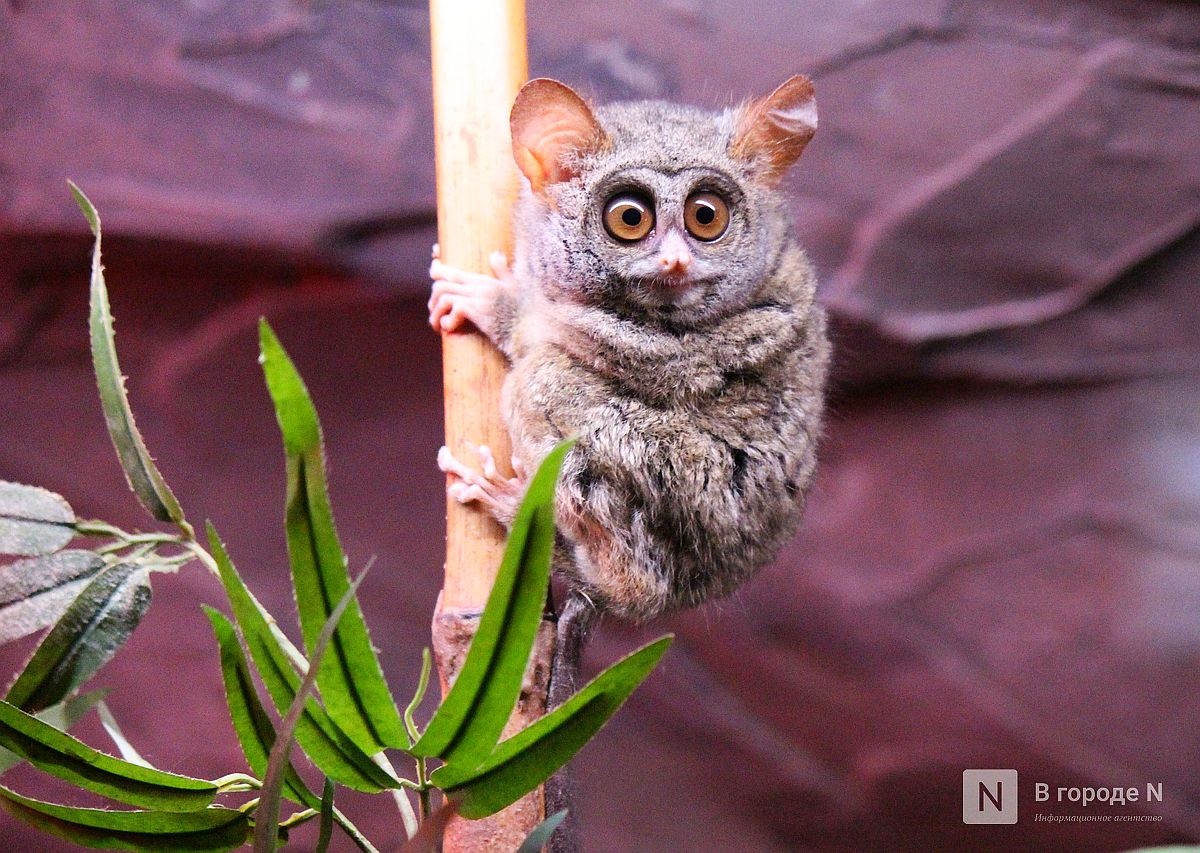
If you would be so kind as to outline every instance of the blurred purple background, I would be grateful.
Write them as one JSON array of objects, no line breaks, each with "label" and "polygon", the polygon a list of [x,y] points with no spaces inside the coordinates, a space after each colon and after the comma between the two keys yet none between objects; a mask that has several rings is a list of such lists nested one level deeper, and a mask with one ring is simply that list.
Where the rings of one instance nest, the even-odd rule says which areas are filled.
[{"label": "blurred purple background", "polygon": [[[726,0],[530,3],[531,68],[603,98],[662,97],[721,107],[805,71],[817,80],[822,128],[787,185],[800,234],[819,267],[837,341],[835,386],[818,483],[802,530],[780,561],[731,600],[641,629],[606,623],[588,658],[593,669],[664,628],[680,635],[662,668],[577,761],[589,851],[1111,850],[1200,838],[1200,113],[1200,6],[1183,2],[920,0],[746,4]],[[376,559],[363,604],[397,696],[412,690],[441,573],[442,479],[433,462],[441,431],[439,341],[423,324],[428,250],[435,233],[427,17],[422,5],[396,2],[0,0],[0,479],[37,483],[66,494],[80,515],[145,526],[106,440],[85,345],[88,237],[64,184],[72,177],[100,208],[122,363],[145,437],[192,519],[213,518],[256,593],[282,617],[291,613],[282,536],[283,458],[255,359],[255,319],[268,316],[305,375],[324,420],[336,514],[354,566]],[[214,644],[198,603],[221,603],[215,582],[198,567],[155,579],[156,605],[125,651],[97,677],[131,740],[158,766],[208,777],[242,769],[220,689]],[[964,768],[1017,768],[1022,819],[1014,826],[964,826],[961,781]],[[1033,786],[1163,786],[1164,802],[1117,807],[1033,802]],[[345,808],[381,846],[398,838],[396,817],[376,799],[346,797]],[[1158,822],[1081,824],[1034,821],[1034,812],[1160,815]],[[6,850],[57,850],[54,843],[1,816]],[[63,797],[63,790],[20,769],[4,781],[28,793]],[[33,645],[0,649],[4,673],[14,672]],[[92,719],[77,730],[96,745],[108,743]]]}]

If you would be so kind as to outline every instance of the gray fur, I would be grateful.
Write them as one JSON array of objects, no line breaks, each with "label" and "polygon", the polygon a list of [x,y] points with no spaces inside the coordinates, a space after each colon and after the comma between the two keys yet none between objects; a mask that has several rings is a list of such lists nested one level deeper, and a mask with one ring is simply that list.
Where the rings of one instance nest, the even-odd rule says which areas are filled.
[{"label": "gray fur", "polygon": [[[526,186],[516,212],[515,300],[497,306],[496,342],[513,361],[503,400],[516,457],[535,464],[562,438],[579,438],[566,462],[556,504],[561,543],[555,566],[600,610],[638,621],[727,594],[773,558],[794,529],[814,472],[829,348],[811,266],[795,241],[783,197],[758,175],[756,163],[729,154],[740,113],[732,110],[717,114],[663,102],[616,103],[594,111],[608,144],[576,158],[573,177],[534,193]],[[710,244],[688,238],[696,285],[676,299],[655,284],[653,238],[632,246],[614,241],[602,227],[602,207],[615,189],[633,186],[651,193],[658,205],[658,231],[680,221],[684,199],[699,187],[719,190],[733,211],[728,232]]]}]

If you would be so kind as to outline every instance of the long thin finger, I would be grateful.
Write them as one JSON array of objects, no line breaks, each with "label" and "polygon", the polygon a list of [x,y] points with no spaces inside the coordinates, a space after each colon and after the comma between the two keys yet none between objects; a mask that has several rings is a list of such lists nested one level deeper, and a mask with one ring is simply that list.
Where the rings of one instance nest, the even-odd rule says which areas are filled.
[{"label": "long thin finger", "polygon": [[461,302],[456,302],[452,304],[448,313],[440,319],[440,326],[442,330],[449,331],[453,331],[462,326],[465,321],[471,320],[467,310]]},{"label": "long thin finger", "polygon": [[443,282],[437,281],[431,289],[429,298],[427,302],[427,308],[432,312],[435,306],[439,301],[443,301],[448,296],[458,296],[459,294],[446,287],[438,287]]},{"label": "long thin finger", "polygon": [[427,302],[427,309],[432,313],[439,303],[452,303],[456,301],[465,301],[469,300],[476,304],[479,308],[483,308],[488,304],[487,297],[480,294],[470,286],[443,280],[436,280],[431,288],[429,298]]},{"label": "long thin finger", "polygon": [[476,450],[477,455],[480,459],[483,473],[486,478],[490,480],[497,479],[497,469],[494,457],[489,447],[485,445],[480,445]]},{"label": "long thin finger", "polygon": [[447,494],[452,498],[460,503],[478,502],[488,507],[492,506],[494,502],[483,488],[477,484],[470,484],[459,481],[447,486]]},{"label": "long thin finger", "polygon": [[467,296],[477,294],[477,289],[466,283],[444,279],[435,279],[430,290],[432,294],[450,294]]},{"label": "long thin finger", "polygon": [[430,278],[442,279],[464,283],[468,282],[473,278],[479,278],[478,274],[469,272],[446,264],[435,258],[431,263],[429,271]]},{"label": "long thin finger", "polygon": [[473,482],[478,480],[479,476],[475,471],[459,461],[447,447],[443,446],[439,450],[437,456],[437,463],[440,470],[458,477],[464,481]]},{"label": "long thin finger", "polygon": [[430,310],[430,324],[435,331],[440,331],[442,328],[442,320],[446,315],[450,313],[453,307],[453,299],[445,296],[438,296],[434,302]]},{"label": "long thin finger", "polygon": [[498,280],[492,276],[468,271],[445,264],[436,259],[431,262],[429,270],[430,277],[434,279],[441,279],[479,287],[490,284],[497,284]]}]

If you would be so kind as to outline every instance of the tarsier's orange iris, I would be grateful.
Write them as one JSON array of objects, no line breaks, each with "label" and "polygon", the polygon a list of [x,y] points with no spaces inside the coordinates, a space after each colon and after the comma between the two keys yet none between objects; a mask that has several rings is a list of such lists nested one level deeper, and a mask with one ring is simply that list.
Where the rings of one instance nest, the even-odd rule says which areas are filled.
[{"label": "tarsier's orange iris", "polygon": [[609,200],[605,207],[603,219],[606,229],[611,236],[623,242],[634,242],[642,239],[648,235],[654,226],[654,215],[652,205],[638,195],[630,193],[622,193]]},{"label": "tarsier's orange iris", "polygon": [[716,240],[725,233],[729,222],[729,211],[726,203],[718,194],[704,191],[691,195],[685,203],[684,218],[685,227],[690,234],[697,239],[708,242]]}]

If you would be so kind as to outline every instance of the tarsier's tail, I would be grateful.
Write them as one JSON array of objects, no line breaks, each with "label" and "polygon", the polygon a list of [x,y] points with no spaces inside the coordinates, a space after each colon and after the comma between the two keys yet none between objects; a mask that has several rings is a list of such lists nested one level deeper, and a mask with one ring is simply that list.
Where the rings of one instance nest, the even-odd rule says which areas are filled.
[{"label": "tarsier's tail", "polygon": [[[576,692],[580,678],[582,654],[586,640],[597,621],[597,612],[592,602],[584,595],[574,592],[567,594],[558,616],[555,648],[548,694],[548,711],[560,706]],[[576,785],[569,766],[565,766],[546,782],[544,790],[546,816],[553,815],[575,801]],[[580,828],[577,814],[572,809],[548,845],[549,853],[582,853]]]}]

